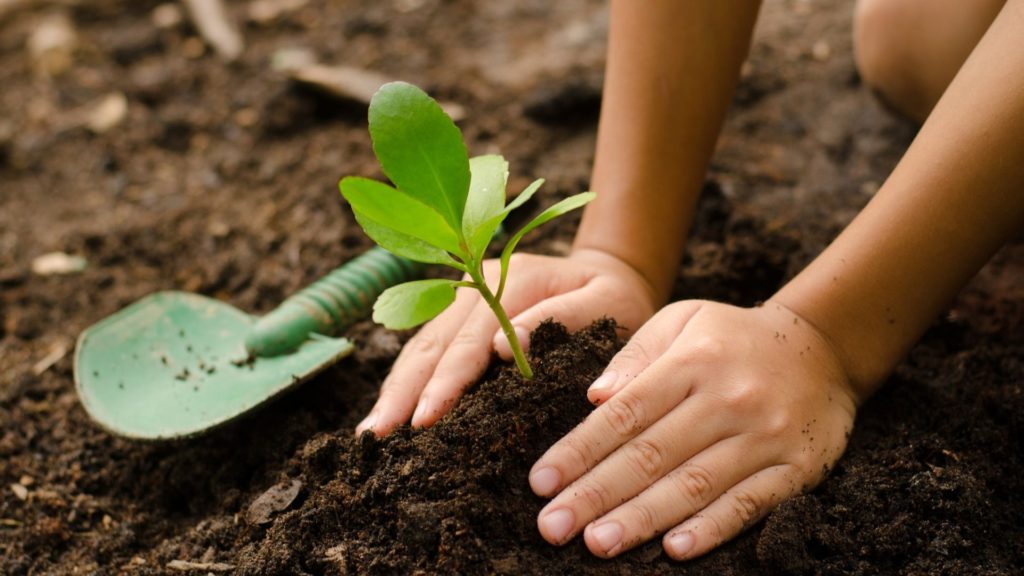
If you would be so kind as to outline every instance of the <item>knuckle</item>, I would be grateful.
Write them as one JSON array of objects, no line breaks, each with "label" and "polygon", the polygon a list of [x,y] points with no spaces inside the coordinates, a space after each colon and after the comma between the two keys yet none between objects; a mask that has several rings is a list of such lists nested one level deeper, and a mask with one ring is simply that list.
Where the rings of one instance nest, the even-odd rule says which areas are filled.
[{"label": "knuckle", "polygon": [[479,346],[482,341],[479,334],[466,330],[460,330],[453,338],[448,348],[474,348]]},{"label": "knuckle", "polygon": [[661,476],[663,464],[665,460],[665,456],[662,448],[655,442],[646,439],[638,438],[626,445],[626,455],[629,462],[633,468],[641,472],[643,476],[646,480],[653,480]]},{"label": "knuckle", "polygon": [[659,516],[657,512],[651,505],[643,503],[633,503],[628,506],[635,519],[635,531],[641,534],[650,535],[658,531],[659,525]]},{"label": "knuckle", "polygon": [[700,515],[701,520],[707,523],[708,530],[714,541],[721,543],[727,539],[727,533],[722,520],[715,514]]},{"label": "knuckle", "polygon": [[714,335],[701,335],[694,338],[683,353],[682,357],[685,362],[691,364],[711,364],[722,358],[726,351],[726,344],[722,338]]},{"label": "knuckle", "polygon": [[613,364],[618,365],[642,365],[650,363],[650,357],[643,343],[636,339],[632,339],[620,350],[613,360]]},{"label": "knuckle", "polygon": [[797,475],[806,482],[809,479],[817,478],[820,473],[819,467],[821,466],[816,453],[812,446],[808,446],[792,457],[791,461],[797,472]]},{"label": "knuckle", "polygon": [[583,441],[575,434],[570,434],[563,439],[561,445],[561,452],[558,456],[558,459],[566,459],[574,470],[581,471],[589,470],[593,455],[589,444]]},{"label": "knuckle", "polygon": [[714,478],[712,473],[705,467],[695,464],[685,464],[672,475],[672,482],[680,496],[696,508],[708,500],[714,487]]},{"label": "knuckle", "polygon": [[443,350],[443,344],[437,336],[421,331],[411,338],[406,345],[406,350],[415,355],[433,355],[437,354]]},{"label": "knuckle", "polygon": [[691,311],[694,305],[694,301],[690,300],[680,300],[667,305],[663,308],[661,313],[675,315],[685,314]]},{"label": "knuckle", "polygon": [[793,429],[794,425],[794,418],[791,412],[785,410],[781,410],[768,415],[763,421],[764,433],[771,438],[778,438],[785,435]]},{"label": "knuckle", "polygon": [[573,497],[584,504],[587,508],[597,514],[602,514],[611,508],[610,494],[607,488],[599,483],[589,482],[583,482],[573,492]]},{"label": "knuckle", "polygon": [[635,395],[623,390],[617,394],[601,409],[608,425],[619,437],[630,437],[643,428],[643,416],[644,410],[642,401]]},{"label": "knuckle", "polygon": [[750,380],[740,382],[736,383],[728,388],[722,395],[727,407],[734,409],[748,409],[755,405],[763,395],[764,387],[757,382]]},{"label": "knuckle", "polygon": [[744,530],[760,519],[764,505],[760,498],[746,491],[738,491],[732,495],[731,505],[734,516],[738,521],[738,525]]}]

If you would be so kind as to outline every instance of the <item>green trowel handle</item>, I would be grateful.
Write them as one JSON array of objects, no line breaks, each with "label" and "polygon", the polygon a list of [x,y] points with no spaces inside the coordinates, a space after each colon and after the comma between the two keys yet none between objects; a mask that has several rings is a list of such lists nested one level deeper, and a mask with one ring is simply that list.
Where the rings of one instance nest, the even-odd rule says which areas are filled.
[{"label": "green trowel handle", "polygon": [[397,256],[377,247],[334,270],[321,279],[288,298],[278,307],[257,321],[246,338],[245,345],[250,354],[264,357],[285,354],[295,349],[313,334],[331,336],[339,334],[358,321],[368,316],[378,295],[391,286],[422,276],[425,266]]}]

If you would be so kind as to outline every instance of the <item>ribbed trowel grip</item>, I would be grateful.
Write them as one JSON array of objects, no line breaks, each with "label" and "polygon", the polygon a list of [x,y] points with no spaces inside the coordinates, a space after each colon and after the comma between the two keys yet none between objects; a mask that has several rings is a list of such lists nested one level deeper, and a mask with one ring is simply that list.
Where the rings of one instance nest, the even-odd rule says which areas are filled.
[{"label": "ribbed trowel grip", "polygon": [[424,269],[423,265],[394,255],[380,248],[373,248],[288,298],[277,308],[258,320],[245,340],[247,351],[257,356],[273,356],[290,352],[307,340],[310,334],[337,335],[370,314],[377,296],[389,287],[421,277]]}]

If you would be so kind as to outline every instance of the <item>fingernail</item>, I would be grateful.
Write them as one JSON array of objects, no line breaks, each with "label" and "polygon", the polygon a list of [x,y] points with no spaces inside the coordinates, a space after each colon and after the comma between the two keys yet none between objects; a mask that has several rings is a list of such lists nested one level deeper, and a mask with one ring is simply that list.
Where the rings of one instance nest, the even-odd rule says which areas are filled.
[{"label": "fingernail", "polygon": [[536,471],[530,475],[529,481],[532,488],[537,495],[544,496],[550,496],[557,490],[560,480],[560,474],[556,469],[549,467],[545,467]]},{"label": "fingernail", "polygon": [[676,558],[681,558],[691,551],[695,544],[695,537],[692,532],[687,531],[671,535],[667,540],[667,546],[671,555]]},{"label": "fingernail", "polygon": [[363,432],[367,430],[371,430],[376,423],[379,415],[375,412],[372,412],[366,417],[357,425],[355,430],[357,435],[359,435]]},{"label": "fingernail", "polygon": [[588,391],[587,392],[604,390],[610,388],[616,381],[618,377],[618,373],[613,370],[606,372],[593,382]]},{"label": "fingernail", "polygon": [[561,508],[544,515],[540,520],[541,529],[553,540],[557,543],[563,543],[569,535],[575,524],[574,515],[569,509]]},{"label": "fingernail", "polygon": [[430,400],[426,398],[422,398],[418,404],[412,418],[412,424],[416,426],[416,423],[424,418],[428,413],[429,409],[428,405]]},{"label": "fingernail", "polygon": [[622,539],[623,533],[623,528],[621,524],[615,521],[609,521],[593,528],[592,535],[598,546],[606,553],[611,554],[614,549],[618,547]]}]

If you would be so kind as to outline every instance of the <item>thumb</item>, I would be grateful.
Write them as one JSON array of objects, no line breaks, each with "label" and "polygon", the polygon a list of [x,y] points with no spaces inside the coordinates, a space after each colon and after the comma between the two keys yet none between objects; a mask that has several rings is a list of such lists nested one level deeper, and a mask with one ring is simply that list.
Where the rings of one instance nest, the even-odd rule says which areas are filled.
[{"label": "thumb", "polygon": [[666,353],[689,322],[700,310],[703,304],[699,301],[684,301],[667,306],[645,323],[613,358],[602,375],[596,379],[587,392],[588,399],[595,405],[605,402],[631,382],[659,358]]},{"label": "thumb", "polygon": [[[584,328],[606,314],[591,292],[584,287],[543,300],[513,318],[511,322],[517,338],[524,351],[529,348],[529,334],[546,319],[553,319],[561,323],[571,332]],[[499,329],[494,338],[494,349],[503,360],[511,360],[513,356],[509,342],[505,334]]]}]

